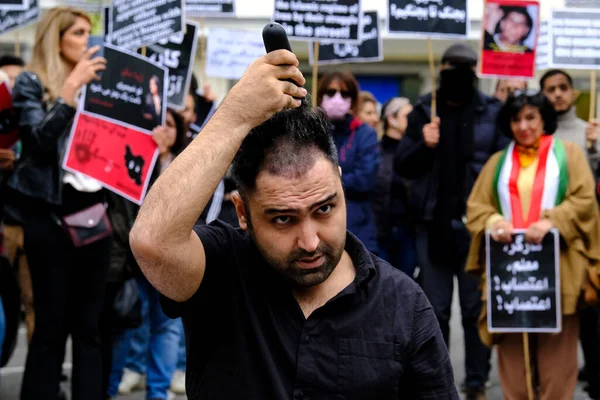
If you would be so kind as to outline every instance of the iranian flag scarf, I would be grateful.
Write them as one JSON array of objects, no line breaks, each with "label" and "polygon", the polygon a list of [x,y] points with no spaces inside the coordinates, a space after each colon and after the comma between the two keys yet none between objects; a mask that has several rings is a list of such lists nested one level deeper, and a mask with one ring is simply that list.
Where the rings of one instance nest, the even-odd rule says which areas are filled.
[{"label": "iranian flag scarf", "polygon": [[544,135],[541,139],[538,154],[538,164],[533,184],[528,215],[524,216],[522,212],[522,204],[517,185],[521,168],[519,153],[513,140],[500,158],[496,170],[494,180],[494,190],[498,209],[507,221],[512,221],[514,229],[526,229],[530,224],[539,220],[543,210],[548,210],[560,204],[564,198],[567,187],[568,179],[566,153],[563,143],[559,140],[555,140],[552,136]]}]

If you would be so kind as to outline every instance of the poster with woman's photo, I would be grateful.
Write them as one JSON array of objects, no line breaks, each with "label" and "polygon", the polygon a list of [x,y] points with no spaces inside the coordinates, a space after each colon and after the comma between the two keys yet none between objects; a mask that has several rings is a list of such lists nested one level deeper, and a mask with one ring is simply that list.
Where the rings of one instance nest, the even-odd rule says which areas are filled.
[{"label": "poster with woman's photo", "polygon": [[540,4],[538,0],[486,0],[484,11],[480,64],[480,75],[490,77],[505,77],[528,78],[534,77],[537,45],[539,29]]},{"label": "poster with woman's photo", "polygon": [[84,111],[114,122],[150,133],[157,125],[164,125],[167,100],[168,73],[166,68],[142,56],[105,44],[104,49],[104,56],[107,61],[107,68],[101,75],[101,80],[89,83],[84,92]]}]

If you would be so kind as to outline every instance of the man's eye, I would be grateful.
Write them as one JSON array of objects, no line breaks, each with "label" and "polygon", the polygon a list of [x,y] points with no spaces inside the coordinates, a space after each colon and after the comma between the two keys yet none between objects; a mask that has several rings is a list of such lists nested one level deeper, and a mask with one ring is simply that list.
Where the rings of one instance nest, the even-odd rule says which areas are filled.
[{"label": "man's eye", "polygon": [[330,205],[325,205],[319,208],[318,211],[321,214],[328,214],[332,211],[333,207],[333,206],[329,204]]},{"label": "man's eye", "polygon": [[288,216],[279,216],[275,218],[274,217],[273,222],[278,225],[283,225],[288,224],[291,222],[291,218]]}]

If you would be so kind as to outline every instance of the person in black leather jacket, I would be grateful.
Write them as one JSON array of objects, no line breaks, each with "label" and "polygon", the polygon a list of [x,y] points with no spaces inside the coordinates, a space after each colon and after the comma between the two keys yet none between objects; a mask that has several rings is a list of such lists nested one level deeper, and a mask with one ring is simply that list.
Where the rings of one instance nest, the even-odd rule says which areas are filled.
[{"label": "person in black leather jacket", "polygon": [[8,183],[24,210],[24,241],[30,268],[35,310],[35,329],[28,353],[21,394],[22,400],[52,398],[59,390],[59,381],[67,336],[71,335],[73,346],[72,399],[102,400],[102,360],[98,326],[103,303],[104,288],[110,253],[110,236],[82,247],[76,247],[60,225],[61,217],[77,213],[106,201],[102,186],[95,180],[85,176],[63,171],[61,165],[67,139],[76,111],[76,95],[82,86],[97,78],[97,73],[105,68],[106,60],[100,57],[91,59],[98,48],[87,49],[91,26],[90,19],[84,12],[71,8],[59,7],[49,11],[39,22],[35,38],[32,60],[26,71],[18,76],[13,93],[13,102],[23,146],[22,157]]}]

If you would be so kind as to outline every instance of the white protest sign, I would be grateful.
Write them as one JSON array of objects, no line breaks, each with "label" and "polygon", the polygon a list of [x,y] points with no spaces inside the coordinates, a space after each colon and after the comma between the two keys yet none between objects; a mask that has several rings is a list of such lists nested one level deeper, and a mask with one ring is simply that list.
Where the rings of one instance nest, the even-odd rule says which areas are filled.
[{"label": "white protest sign", "polygon": [[240,78],[251,63],[265,54],[265,48],[260,33],[238,30],[220,29],[211,29],[207,39],[206,64],[206,75],[209,76],[235,80]]}]

